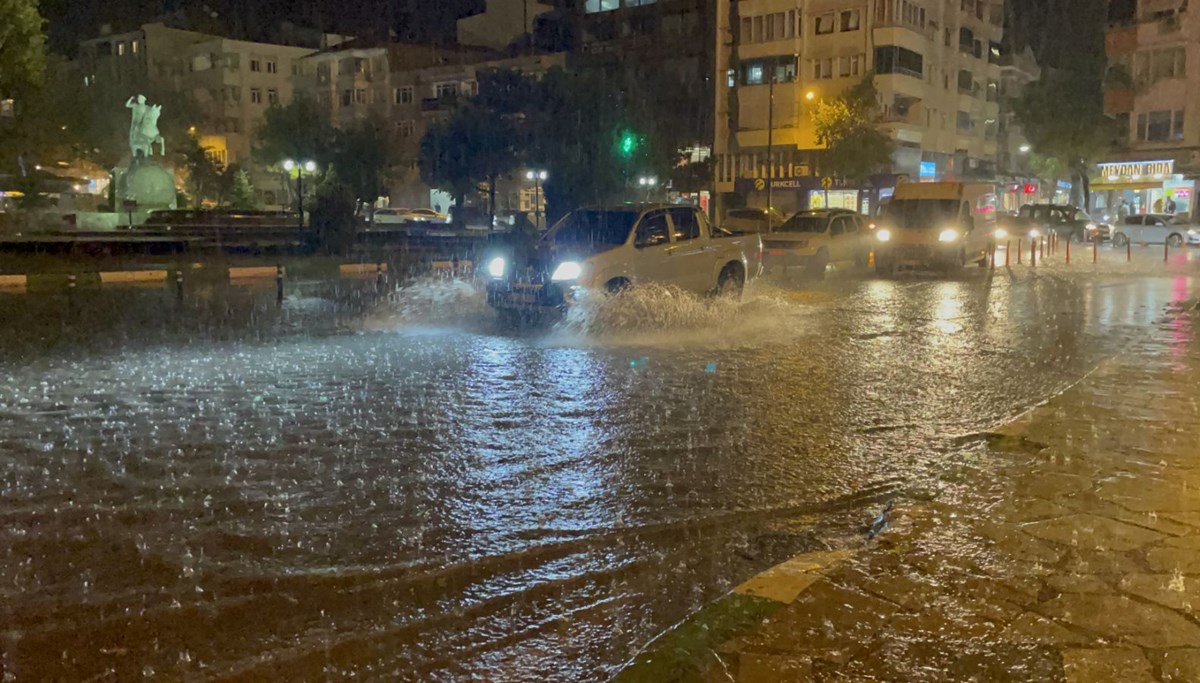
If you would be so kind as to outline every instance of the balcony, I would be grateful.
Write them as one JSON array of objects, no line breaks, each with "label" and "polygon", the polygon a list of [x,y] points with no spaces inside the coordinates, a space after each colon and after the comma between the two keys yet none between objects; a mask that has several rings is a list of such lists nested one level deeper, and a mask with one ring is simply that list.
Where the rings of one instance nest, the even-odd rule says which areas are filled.
[{"label": "balcony", "polygon": [[457,96],[444,96],[440,97],[424,98],[421,101],[421,111],[424,113],[432,113],[448,111],[454,108],[458,100]]},{"label": "balcony", "polygon": [[1124,86],[1111,86],[1104,89],[1103,101],[1104,111],[1106,115],[1113,115],[1133,112],[1135,104],[1135,92],[1132,87]]}]

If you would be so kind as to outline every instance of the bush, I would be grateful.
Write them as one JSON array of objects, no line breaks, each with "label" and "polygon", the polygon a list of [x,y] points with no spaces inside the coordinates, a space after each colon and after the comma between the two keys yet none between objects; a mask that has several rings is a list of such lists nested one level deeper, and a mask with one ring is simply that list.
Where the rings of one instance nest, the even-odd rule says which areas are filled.
[{"label": "bush", "polygon": [[355,213],[357,202],[355,195],[347,186],[337,181],[323,183],[318,189],[310,209],[310,224],[314,248],[329,253],[346,253],[355,244],[357,226]]}]

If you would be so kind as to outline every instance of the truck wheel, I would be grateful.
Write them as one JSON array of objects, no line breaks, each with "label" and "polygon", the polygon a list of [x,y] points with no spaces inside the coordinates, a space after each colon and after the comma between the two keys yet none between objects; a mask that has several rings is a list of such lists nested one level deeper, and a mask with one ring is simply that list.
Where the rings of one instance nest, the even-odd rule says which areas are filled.
[{"label": "truck wheel", "polygon": [[1129,240],[1127,235],[1123,233],[1117,233],[1113,236],[1112,241],[1114,246],[1119,248],[1123,248],[1127,245]]},{"label": "truck wheel", "polygon": [[731,263],[725,266],[719,275],[716,290],[717,297],[732,297],[740,300],[744,289],[745,276],[743,271],[739,264]]},{"label": "truck wheel", "polygon": [[825,276],[827,267],[829,263],[829,254],[828,250],[822,247],[810,261],[808,265],[809,274],[815,279],[819,280],[823,280]]},{"label": "truck wheel", "polygon": [[1167,237],[1167,243],[1170,247],[1175,248],[1181,247],[1183,244],[1183,236],[1177,233],[1173,233]]}]

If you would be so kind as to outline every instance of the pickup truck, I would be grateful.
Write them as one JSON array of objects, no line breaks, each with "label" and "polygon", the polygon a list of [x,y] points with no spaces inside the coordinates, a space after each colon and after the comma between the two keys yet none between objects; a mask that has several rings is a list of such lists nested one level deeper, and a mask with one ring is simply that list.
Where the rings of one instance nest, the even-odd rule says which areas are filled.
[{"label": "pickup truck", "polygon": [[649,204],[628,204],[580,208],[566,215],[529,248],[495,249],[482,260],[487,279],[487,303],[507,317],[513,314],[559,311],[596,293],[612,294],[645,283],[672,285],[691,292],[739,296],[746,282],[761,272],[762,242],[758,235],[741,235],[712,226],[704,212],[692,206]]},{"label": "pickup truck", "polygon": [[1075,207],[1067,205],[1037,204],[1022,206],[1016,217],[1006,217],[998,220],[999,227],[1007,234],[996,236],[1001,239],[1008,237],[1015,239],[1019,237],[1023,238],[1036,237],[1056,232],[1063,238],[1078,243],[1109,240],[1112,232],[1112,226],[1102,222],[1093,220],[1087,213]]}]

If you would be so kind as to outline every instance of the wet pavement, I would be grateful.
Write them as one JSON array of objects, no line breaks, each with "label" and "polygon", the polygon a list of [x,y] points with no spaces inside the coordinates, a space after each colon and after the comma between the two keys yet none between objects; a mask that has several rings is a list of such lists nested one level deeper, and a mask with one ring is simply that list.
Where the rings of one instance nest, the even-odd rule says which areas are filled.
[{"label": "wet pavement", "polygon": [[57,293],[0,296],[0,482],[0,668],[19,679],[125,680],[154,676],[204,679],[605,680],[650,638],[753,574],[799,552],[845,546],[887,501],[924,491],[953,496],[955,489],[938,485],[978,455],[978,436],[1054,395],[1145,338],[1169,307],[1196,295],[1196,264],[1144,258],[1133,264],[967,272],[951,280],[915,275],[886,280],[839,274],[803,292],[755,285],[742,302],[709,301],[651,287],[577,313],[551,330],[497,330],[475,287],[459,282],[421,282],[376,305],[360,287],[316,287],[291,293],[279,308],[269,287],[196,291],[182,304],[157,290],[96,291],[73,308]]},{"label": "wet pavement", "polygon": [[838,557],[801,556],[747,583],[722,603],[725,623],[734,609],[753,618],[746,633],[693,649],[668,672],[650,668],[671,658],[670,648],[661,646],[623,674],[623,681],[945,681],[1062,681],[1078,683],[1200,680],[1200,554],[1200,439],[1197,435],[1200,395],[1194,376],[1200,371],[1200,309],[1171,311],[1156,330],[1068,391],[982,439],[940,476],[908,491],[907,499],[885,516],[890,527],[871,542],[847,547]]}]

